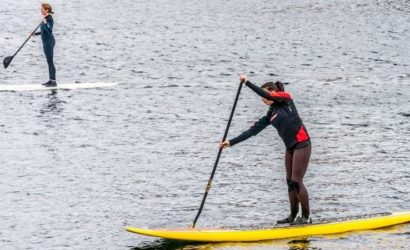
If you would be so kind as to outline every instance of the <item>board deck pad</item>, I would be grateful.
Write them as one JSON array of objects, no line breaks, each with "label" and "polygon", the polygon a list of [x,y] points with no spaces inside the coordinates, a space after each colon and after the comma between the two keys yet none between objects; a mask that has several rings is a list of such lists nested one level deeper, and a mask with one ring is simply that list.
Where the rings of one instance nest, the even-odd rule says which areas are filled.
[{"label": "board deck pad", "polygon": [[118,84],[119,83],[111,83],[98,82],[94,83],[61,83],[63,84],[58,83],[56,87],[46,87],[40,84],[0,84],[0,91],[26,91],[47,90],[56,90],[60,89],[64,90],[75,89],[80,89],[101,88],[107,88],[112,87]]},{"label": "board deck pad", "polygon": [[364,230],[368,230],[381,228],[410,222],[410,210],[409,212],[391,213],[383,213],[366,216],[361,216],[350,218],[339,218],[332,221],[319,221],[318,223],[296,226],[286,226],[262,228],[238,228],[234,229],[222,228],[167,228],[151,229],[145,228],[125,227],[128,232],[167,239],[190,241],[213,242],[244,242],[270,240],[279,239],[300,237],[305,236],[316,236]]}]

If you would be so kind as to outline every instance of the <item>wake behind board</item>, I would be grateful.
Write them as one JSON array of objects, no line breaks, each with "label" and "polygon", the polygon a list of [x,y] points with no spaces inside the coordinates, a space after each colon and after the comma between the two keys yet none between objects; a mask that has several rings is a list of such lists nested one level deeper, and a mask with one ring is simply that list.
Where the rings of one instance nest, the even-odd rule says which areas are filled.
[{"label": "wake behind board", "polygon": [[358,219],[324,223],[312,224],[300,226],[294,226],[270,228],[258,229],[215,229],[188,228],[160,229],[153,229],[126,227],[127,231],[138,234],[168,239],[189,241],[212,242],[244,242],[259,241],[298,237],[305,236],[316,236],[341,233],[354,231],[376,229],[410,222],[410,212],[401,212],[399,213],[388,213],[374,217],[362,219]]},{"label": "wake behind board", "polygon": [[64,90],[77,89],[103,88],[108,88],[116,85],[119,83],[100,83],[96,82],[98,83],[64,83],[60,84],[58,83],[56,87],[46,87],[40,84],[12,84],[0,85],[0,91],[27,91],[48,90],[55,90],[60,89]]}]

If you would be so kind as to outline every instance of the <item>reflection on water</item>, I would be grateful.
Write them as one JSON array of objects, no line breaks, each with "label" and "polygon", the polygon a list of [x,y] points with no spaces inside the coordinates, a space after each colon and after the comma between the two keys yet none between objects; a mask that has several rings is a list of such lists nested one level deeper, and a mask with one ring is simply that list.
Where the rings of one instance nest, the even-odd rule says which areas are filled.
[{"label": "reflection on water", "polygon": [[58,91],[56,90],[51,90],[50,93],[47,94],[47,102],[44,104],[40,110],[40,113],[44,115],[48,113],[52,114],[53,115],[58,115],[63,109],[62,101],[58,98]]},{"label": "reflection on water", "polygon": [[[206,244],[195,242],[178,241],[159,239],[151,242],[147,242],[143,243],[139,246],[130,248],[130,250],[163,250],[190,249],[194,250],[195,249],[211,249],[209,245],[210,244]],[[206,248],[203,247],[206,246]]]},{"label": "reflection on water", "polygon": [[305,238],[303,239],[292,240],[288,242],[289,248],[289,250],[304,250],[311,249],[310,246],[310,240],[309,240]]},{"label": "reflection on water", "polygon": [[304,250],[313,249],[310,245],[310,240],[303,238],[291,240],[290,241],[286,240],[267,241],[257,242],[234,242],[212,243],[188,242],[184,241],[164,240],[163,239],[157,240],[147,243],[143,243],[139,246],[130,248],[130,250],[171,250],[175,249],[194,250],[204,250],[227,249],[255,249],[259,248],[264,249],[271,247],[275,247],[275,249],[294,250]]},{"label": "reflection on water", "polygon": [[61,140],[62,136],[60,132],[62,128],[62,124],[64,123],[62,113],[64,110],[64,101],[61,101],[58,95],[58,90],[50,90],[50,92],[45,95],[42,95],[36,98],[42,99],[44,103],[41,106],[39,111],[40,115],[37,116],[41,123],[45,127],[41,131],[41,133],[46,135],[42,141],[41,147],[42,147],[49,152],[49,160],[51,159],[58,162],[60,152],[56,146]]}]

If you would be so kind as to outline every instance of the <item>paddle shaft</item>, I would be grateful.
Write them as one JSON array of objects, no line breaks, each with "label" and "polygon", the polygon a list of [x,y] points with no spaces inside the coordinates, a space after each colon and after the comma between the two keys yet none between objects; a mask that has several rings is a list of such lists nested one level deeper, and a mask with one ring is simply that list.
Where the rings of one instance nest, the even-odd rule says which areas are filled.
[{"label": "paddle shaft", "polygon": [[[197,221],[201,213],[208,195],[209,190],[210,190],[214,175],[216,171],[216,170],[223,148],[220,148],[218,152],[216,160],[209,180],[206,189],[199,209],[192,225],[192,228],[194,228]],[[243,81],[241,81],[238,88],[234,103],[231,112],[225,132],[223,137],[222,142],[226,140],[231,123],[233,116],[239,97],[243,83]]]},{"label": "paddle shaft", "polygon": [[41,22],[34,30],[30,35],[25,41],[19,48],[12,57],[14,57],[24,46],[33,35],[41,25],[43,23]]}]

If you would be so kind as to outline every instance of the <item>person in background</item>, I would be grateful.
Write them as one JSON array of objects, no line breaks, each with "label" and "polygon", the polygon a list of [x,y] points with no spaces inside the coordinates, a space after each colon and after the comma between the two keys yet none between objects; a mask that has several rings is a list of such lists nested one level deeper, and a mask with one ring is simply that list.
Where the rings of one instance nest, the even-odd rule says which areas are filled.
[{"label": "person in background", "polygon": [[51,5],[46,3],[41,3],[41,13],[43,17],[43,22],[40,27],[41,31],[32,34],[36,36],[41,35],[42,42],[43,44],[43,48],[47,61],[49,73],[49,80],[48,82],[41,84],[48,87],[52,87],[57,86],[56,79],[56,70],[53,59],[54,52],[55,40],[53,32],[54,21],[52,15],[53,13]]}]

